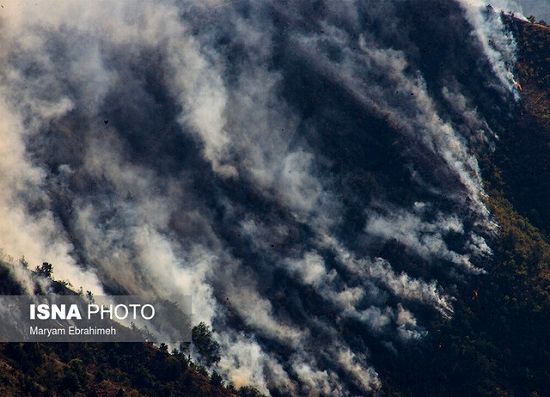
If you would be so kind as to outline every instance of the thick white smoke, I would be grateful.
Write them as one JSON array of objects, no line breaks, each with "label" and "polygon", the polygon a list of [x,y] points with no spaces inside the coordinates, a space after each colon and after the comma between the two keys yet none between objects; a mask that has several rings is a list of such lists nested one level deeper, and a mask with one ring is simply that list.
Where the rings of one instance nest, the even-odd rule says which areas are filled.
[{"label": "thick white smoke", "polygon": [[[268,395],[273,389],[290,395],[339,396],[376,393],[382,385],[365,340],[376,340],[393,353],[400,344],[421,339],[428,331],[417,308],[445,317],[452,316],[452,286],[465,276],[483,274],[479,259],[492,253],[485,239],[493,227],[486,207],[476,152],[493,146],[496,136],[462,83],[447,75],[433,80],[422,64],[421,48],[400,26],[407,18],[393,2],[360,1],[326,2],[321,10],[302,2],[193,2],[57,2],[55,6],[44,2],[6,1],[1,16],[0,91],[0,247],[13,256],[25,256],[30,263],[53,262],[56,276],[95,293],[112,289],[177,301],[192,295],[194,320],[212,324],[223,351],[218,369],[236,385],[252,384]],[[515,88],[508,74],[513,60],[513,43],[496,15],[487,17],[480,3],[459,1],[471,26],[471,39],[464,43],[491,67],[487,87],[504,95]],[[401,199],[390,190],[385,173],[398,169],[411,196]],[[376,156],[376,139],[386,139],[399,158],[378,160],[361,157]],[[411,263],[433,267],[441,277],[427,277]],[[388,259],[384,247],[405,252],[403,257]],[[352,168],[347,156],[375,165]],[[341,331],[358,328],[360,342]],[[377,169],[377,160],[392,165],[385,170]],[[455,4],[448,10],[462,17]],[[342,148],[336,156],[331,146]]]},{"label": "thick white smoke", "polygon": [[[512,73],[513,67],[515,60],[515,43],[511,32],[507,32],[499,13],[513,9],[517,9],[515,3],[504,0],[498,1],[493,4],[496,8],[487,8],[492,6],[481,0],[460,0],[469,21],[474,27],[474,33],[481,44],[484,51],[488,58],[495,73],[499,78],[502,85],[511,91],[515,90],[515,80]],[[516,97],[520,96],[516,92]]]}]

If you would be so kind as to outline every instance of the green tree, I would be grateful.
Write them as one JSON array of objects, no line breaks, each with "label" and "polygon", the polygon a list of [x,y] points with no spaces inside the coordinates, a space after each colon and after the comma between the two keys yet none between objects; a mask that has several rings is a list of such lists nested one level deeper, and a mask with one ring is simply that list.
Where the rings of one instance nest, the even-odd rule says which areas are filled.
[{"label": "green tree", "polygon": [[80,385],[84,386],[87,384],[88,380],[86,369],[82,360],[78,358],[74,358],[67,363],[69,367],[74,373],[77,377]]},{"label": "green tree", "polygon": [[48,278],[51,278],[53,271],[53,265],[49,263],[43,261],[42,265],[36,267],[36,273],[41,276]]},{"label": "green tree", "polygon": [[212,373],[211,378],[211,384],[217,387],[219,387],[223,385],[223,379],[219,374],[218,372],[214,370]]},{"label": "green tree", "polygon": [[220,348],[219,343],[214,340],[210,328],[203,322],[192,328],[192,341],[194,346],[201,357],[201,362],[208,366],[218,363],[220,359]]},{"label": "green tree", "polygon": [[239,389],[238,393],[239,397],[265,397],[264,395],[259,392],[256,388],[249,386],[244,386]]}]

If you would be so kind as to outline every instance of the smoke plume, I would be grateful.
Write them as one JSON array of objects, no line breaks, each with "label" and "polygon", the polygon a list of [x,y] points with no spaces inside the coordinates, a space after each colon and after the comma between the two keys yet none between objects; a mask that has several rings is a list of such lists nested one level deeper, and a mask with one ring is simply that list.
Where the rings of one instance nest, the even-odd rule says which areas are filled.
[{"label": "smoke plume", "polygon": [[504,111],[516,95],[513,77],[514,43],[497,14],[478,1],[401,0],[389,1],[166,1],[156,2],[61,1],[57,2],[5,1],[0,16],[0,247],[15,258],[24,255],[30,263],[53,262],[55,276],[97,293],[128,293],[179,300],[192,295],[194,320],[212,325],[223,352],[218,370],[237,386],[248,383],[274,395],[342,396],[375,394],[381,387],[372,346],[384,346],[388,354],[397,354],[401,345],[422,339],[427,334],[426,319],[434,316],[451,317],[454,286],[485,274],[481,259],[491,254],[490,238],[497,230],[485,205],[483,185],[476,155],[497,145],[499,127],[486,114]]}]

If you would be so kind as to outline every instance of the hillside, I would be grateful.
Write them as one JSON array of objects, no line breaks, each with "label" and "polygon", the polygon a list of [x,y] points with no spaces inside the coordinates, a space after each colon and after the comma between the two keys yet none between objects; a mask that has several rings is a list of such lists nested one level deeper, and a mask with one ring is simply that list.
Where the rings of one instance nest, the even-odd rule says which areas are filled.
[{"label": "hillside", "polygon": [[544,396],[548,393],[547,382],[550,377],[550,338],[548,332],[550,313],[550,252],[548,198],[550,194],[550,108],[549,104],[550,64],[550,27],[509,18],[507,22],[519,44],[517,76],[523,89],[509,128],[501,133],[495,152],[483,159],[482,167],[488,194],[487,202],[500,227],[497,238],[493,240],[494,254],[489,274],[480,280],[462,288],[455,306],[455,313],[452,321],[435,326],[440,330],[429,337],[426,344],[422,343],[390,363],[386,374],[388,382],[387,394],[393,396]]},{"label": "hillside", "polygon": [[[152,344],[134,343],[0,343],[0,396],[23,396],[38,397],[45,396],[136,397],[140,396],[247,397],[261,396],[254,388],[242,387],[238,390],[227,384],[216,374],[209,375],[201,365],[192,361],[188,353],[176,350],[169,352],[166,345],[156,346]],[[19,286],[11,276],[8,265],[0,262],[0,294],[8,295],[21,293]],[[76,294],[63,283],[51,279],[53,292],[61,294]]]},{"label": "hillside", "polygon": [[171,351],[164,345],[130,343],[0,344],[0,397],[123,397],[192,396],[247,397],[454,396],[544,397],[550,373],[550,28],[543,23],[526,22],[475,1],[411,0],[375,2],[291,1],[244,2],[145,2],[139,8],[122,1],[111,7],[60,1],[55,10],[39,3],[9,2],[0,9],[0,31],[5,43],[0,51],[0,247],[21,260],[9,259],[0,249],[0,294],[19,294],[22,290],[66,294],[144,294],[175,303],[192,296],[194,320],[192,343]]}]

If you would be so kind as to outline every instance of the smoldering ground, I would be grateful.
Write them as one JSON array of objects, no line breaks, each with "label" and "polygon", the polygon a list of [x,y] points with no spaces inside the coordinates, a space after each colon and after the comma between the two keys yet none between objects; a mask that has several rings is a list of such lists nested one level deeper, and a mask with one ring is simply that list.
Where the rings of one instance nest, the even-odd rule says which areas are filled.
[{"label": "smoldering ground", "polygon": [[389,354],[398,354],[401,344],[414,343],[428,333],[429,318],[452,316],[453,286],[484,275],[483,259],[491,255],[490,238],[497,230],[483,201],[484,191],[476,156],[498,143],[499,120],[516,97],[511,74],[515,47],[497,14],[474,1],[402,1],[294,2],[58,2],[54,8],[45,3],[7,2],[2,12],[1,86],[0,246],[14,256],[25,255],[30,262],[52,261],[57,275],[94,292],[123,292],[178,300],[191,293],[195,321],[211,323],[223,348],[218,370],[237,385],[247,383],[274,395],[350,395],[375,393],[382,386],[376,371],[377,357],[368,355],[373,346],[383,346]]}]

